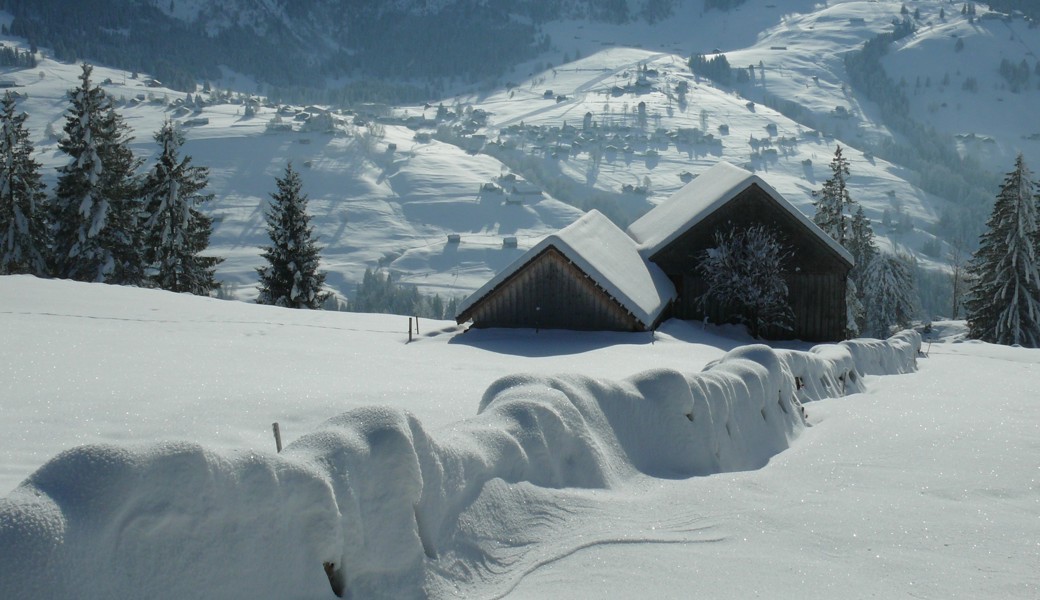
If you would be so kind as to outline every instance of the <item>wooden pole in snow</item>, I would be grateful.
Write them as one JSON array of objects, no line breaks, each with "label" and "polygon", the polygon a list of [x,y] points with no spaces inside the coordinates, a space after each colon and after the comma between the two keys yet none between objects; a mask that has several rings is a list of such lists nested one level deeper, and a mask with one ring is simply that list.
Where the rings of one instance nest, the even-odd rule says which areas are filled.
[{"label": "wooden pole in snow", "polygon": [[279,423],[275,422],[272,426],[275,439],[277,451],[279,454],[282,450],[282,443],[280,431]]}]

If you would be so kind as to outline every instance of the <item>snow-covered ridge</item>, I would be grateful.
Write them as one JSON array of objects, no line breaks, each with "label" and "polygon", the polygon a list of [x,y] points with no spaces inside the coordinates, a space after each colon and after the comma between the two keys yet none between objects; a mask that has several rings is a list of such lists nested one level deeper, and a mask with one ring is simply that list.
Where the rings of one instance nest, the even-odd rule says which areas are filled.
[{"label": "snow-covered ridge", "polygon": [[[484,394],[478,414],[432,436],[410,413],[381,406],[342,413],[275,456],[251,454],[221,455],[194,444],[157,444],[132,449],[110,445],[85,446],[59,454],[0,502],[0,547],[18,551],[0,553],[0,597],[130,597],[181,598],[199,594],[220,598],[321,597],[332,588],[351,597],[416,597],[445,580],[464,585],[480,578],[513,577],[499,543],[474,526],[504,485],[521,493],[524,488],[611,488],[639,476],[679,478],[758,468],[787,447],[805,426],[801,402],[862,390],[865,373],[901,373],[914,370],[921,339],[915,332],[904,332],[887,341],[855,341],[817,347],[807,352],[775,351],[763,345],[741,346],[695,375],[666,369],[647,371],[614,383],[575,375],[514,375],[498,380]],[[526,550],[519,546],[510,550],[513,561]],[[499,524],[521,516],[497,514]]]}]

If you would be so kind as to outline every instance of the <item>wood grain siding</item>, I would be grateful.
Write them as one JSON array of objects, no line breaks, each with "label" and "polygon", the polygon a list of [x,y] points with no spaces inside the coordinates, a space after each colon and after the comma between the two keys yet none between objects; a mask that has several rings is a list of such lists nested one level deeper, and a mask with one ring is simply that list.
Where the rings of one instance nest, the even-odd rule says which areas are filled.
[{"label": "wood grain siding", "polygon": [[715,244],[714,232],[763,224],[774,229],[791,252],[786,277],[789,289],[789,302],[795,315],[792,330],[775,328],[764,331],[763,336],[768,339],[800,339],[808,341],[835,341],[845,338],[845,290],[847,274],[851,266],[839,255],[757,185],[753,185],[683,234],[651,258],[670,276],[680,295],[674,306],[673,317],[698,321],[707,317],[712,323],[727,322],[728,308],[710,303],[702,308],[697,300],[708,290],[699,270],[702,253]]},{"label": "wood grain siding", "polygon": [[633,331],[645,330],[645,326],[554,247],[548,247],[459,316],[460,323],[471,319],[475,328],[493,327],[549,329]]},{"label": "wood grain siding", "polygon": [[[765,339],[801,339],[807,341],[835,341],[843,338],[845,322],[845,293],[844,278],[836,274],[789,274],[785,277],[789,288],[789,301],[794,317],[791,329],[767,328],[761,333]],[[675,307],[675,315],[682,319],[703,320],[706,316],[711,323],[728,322],[729,307],[708,301],[702,308],[698,300],[708,289],[702,276],[688,275],[683,278],[682,293]]]}]

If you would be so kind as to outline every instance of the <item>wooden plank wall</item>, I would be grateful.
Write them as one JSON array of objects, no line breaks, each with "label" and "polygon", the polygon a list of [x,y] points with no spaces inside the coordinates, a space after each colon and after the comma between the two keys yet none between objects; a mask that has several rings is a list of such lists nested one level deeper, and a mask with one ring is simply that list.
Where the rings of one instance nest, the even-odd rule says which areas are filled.
[{"label": "wooden plank wall", "polygon": [[714,245],[714,232],[763,223],[773,229],[792,253],[786,265],[790,304],[795,316],[792,330],[772,329],[762,332],[766,339],[801,339],[807,341],[837,341],[845,338],[845,279],[849,266],[842,258],[757,185],[753,185],[675,240],[651,259],[662,267],[680,290],[680,297],[672,316],[683,319],[700,320],[707,316],[712,323],[725,322],[729,311],[723,306],[707,306],[703,311],[696,301],[707,289],[698,271],[704,250]]},{"label": "wooden plank wall", "polygon": [[635,331],[646,329],[637,319],[610,297],[579,269],[568,261],[560,252],[550,247],[518,271],[470,309],[467,316],[473,320],[474,327],[495,327],[549,329]]},{"label": "wooden plank wall", "polygon": [[[767,339],[797,339],[816,342],[844,340],[846,315],[844,277],[839,273],[793,273],[786,276],[789,289],[789,303],[794,313],[794,318],[791,331],[773,327],[761,333]],[[701,309],[697,299],[708,290],[704,278],[687,273],[681,287],[682,293],[675,311],[675,316],[683,319],[702,320],[706,315],[711,323],[726,322],[730,307],[711,302]]]}]

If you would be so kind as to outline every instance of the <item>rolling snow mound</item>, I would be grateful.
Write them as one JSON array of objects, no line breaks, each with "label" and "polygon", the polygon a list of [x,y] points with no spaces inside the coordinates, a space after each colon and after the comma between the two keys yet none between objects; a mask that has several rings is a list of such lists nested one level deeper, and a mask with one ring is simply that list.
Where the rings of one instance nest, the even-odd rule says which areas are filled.
[{"label": "rolling snow mound", "polygon": [[[431,577],[453,578],[461,586],[485,572],[501,577],[514,565],[497,563],[495,550],[510,540],[493,538],[473,525],[482,495],[507,493],[515,501],[498,503],[519,515],[533,508],[526,503],[524,489],[615,488],[635,477],[680,478],[759,468],[787,447],[806,425],[801,403],[863,390],[863,375],[914,371],[922,338],[910,330],[885,341],[858,340],[796,352],[755,345],[738,347],[696,375],[665,369],[647,371],[621,381],[601,381],[582,376],[513,375],[498,380],[484,393],[477,415],[431,435],[413,415],[393,408],[371,407],[343,413],[275,455],[248,453],[220,455],[195,444],[161,444],[132,448],[93,444],[64,452],[39,469],[0,504],[0,598],[36,597],[271,598],[327,597],[330,590],[343,597],[423,597],[431,590]],[[493,516],[499,531],[509,531],[509,512]]]}]

